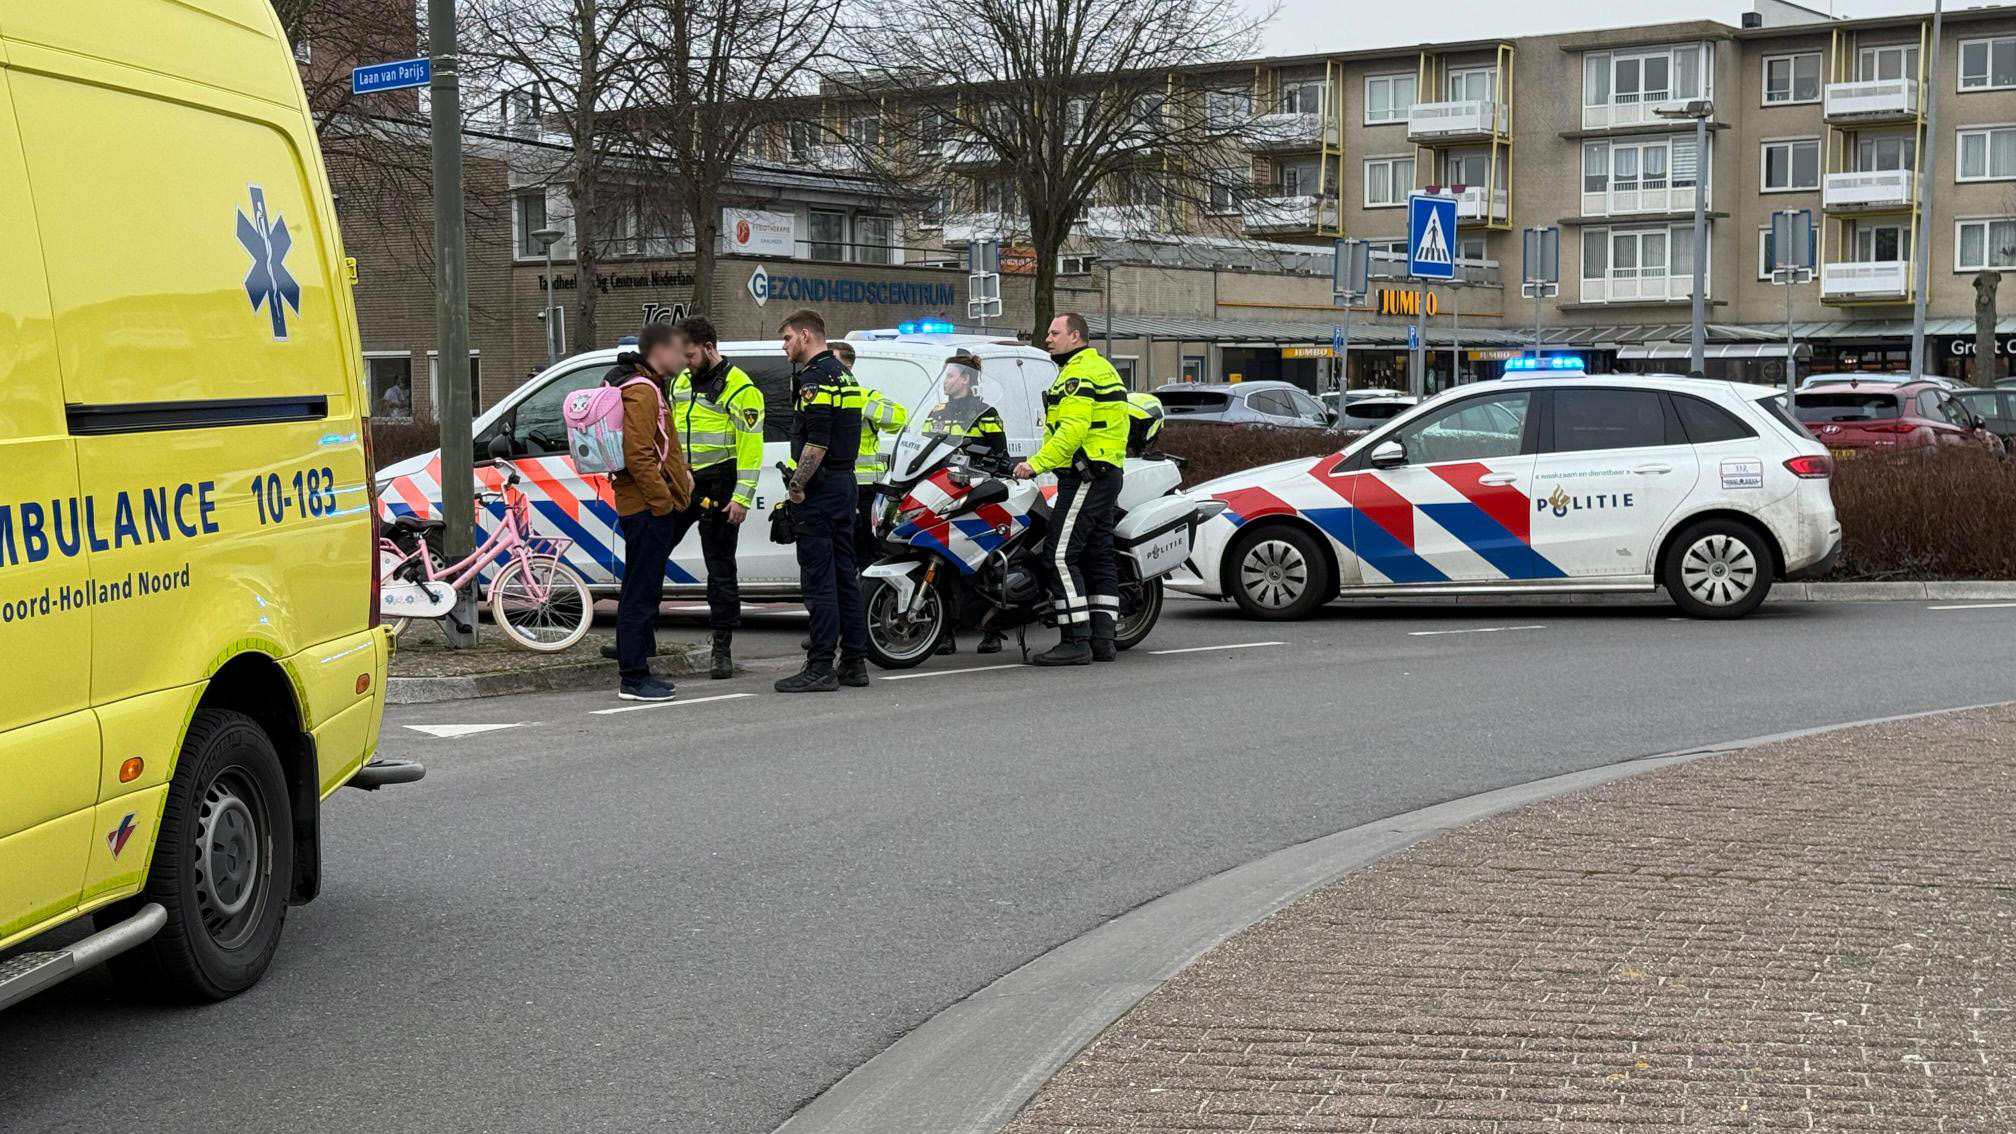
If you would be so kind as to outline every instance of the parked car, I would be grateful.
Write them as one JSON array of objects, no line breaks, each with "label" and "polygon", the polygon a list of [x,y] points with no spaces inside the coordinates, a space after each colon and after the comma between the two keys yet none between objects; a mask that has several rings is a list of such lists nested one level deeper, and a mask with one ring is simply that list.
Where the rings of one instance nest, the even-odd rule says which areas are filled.
[{"label": "parked car", "polygon": [[1363,398],[1349,403],[1333,421],[1333,428],[1344,431],[1368,431],[1379,427],[1418,404],[1420,399],[1407,396]]},{"label": "parked car", "polygon": [[1340,406],[1347,405],[1370,398],[1395,397],[1405,396],[1405,391],[1387,388],[1366,388],[1341,391],[1327,391],[1316,396],[1330,413],[1333,420],[1337,417]]},{"label": "parked car", "polygon": [[2002,439],[2006,449],[2016,453],[2016,385],[1997,389],[1963,389],[1954,391],[1953,396],[1960,404],[1982,420],[1987,429]]},{"label": "parked car", "polygon": [[1840,460],[1875,451],[1909,451],[1956,444],[1975,444],[2003,453],[2003,441],[1981,423],[1974,413],[1956,400],[1954,391],[1933,382],[1917,381],[1898,384],[1846,383],[1800,389],[1795,398],[1795,417]]},{"label": "parked car", "polygon": [[1174,422],[1272,426],[1286,428],[1330,428],[1330,414],[1319,400],[1291,383],[1267,380],[1234,383],[1183,383],[1166,385],[1153,392],[1161,400],[1167,420]]},{"label": "parked car", "polygon": [[1872,385],[1899,385],[1916,381],[1949,389],[1959,388],[1957,383],[1942,376],[1921,376],[1903,372],[1871,372],[1849,371],[1845,372],[1820,372],[1807,375],[1799,384],[1800,389],[1839,384]]},{"label": "parked car", "polygon": [[1665,591],[1686,615],[1705,618],[1736,618],[1757,608],[1776,579],[1801,579],[1826,572],[1839,555],[1841,532],[1829,490],[1832,462],[1822,446],[1782,412],[1769,388],[1719,381],[1635,375],[1538,376],[1465,385],[1434,397],[1338,452],[1242,471],[1189,490],[1227,503],[1227,511],[1200,526],[1191,557],[1169,584],[1179,591],[1234,600],[1250,618],[1303,618],[1337,597]]},{"label": "parked car", "polygon": [[[543,371],[478,417],[473,424],[474,453],[467,457],[480,490],[496,491],[497,473],[486,458],[492,441],[501,437],[524,477],[536,532],[571,542],[565,557],[598,594],[613,594],[621,585],[622,541],[607,480],[578,473],[568,452],[559,410],[567,393],[600,382],[620,352],[610,349],[579,354]],[[956,347],[970,350],[983,360],[981,392],[1002,417],[1010,454],[1019,458],[1035,452],[1042,436],[1042,395],[1058,371],[1049,354],[1028,345],[989,336],[861,332],[848,336],[858,353],[854,373],[860,382],[901,403],[912,417],[929,412],[941,365]],[[747,372],[766,400],[765,451],[752,518],[764,518],[783,492],[777,465],[787,457],[792,408],[789,396],[790,367],[777,340],[721,343],[723,356]],[[737,553],[740,588],[746,599],[795,599],[801,590],[794,548],[772,542],[754,523],[740,537]],[[386,520],[409,514],[427,519],[439,514],[441,463],[436,450],[386,467],[377,475]],[[677,547],[667,569],[668,593],[682,598],[703,594],[705,569],[697,539]],[[497,518],[480,515],[478,529],[486,533]]]}]

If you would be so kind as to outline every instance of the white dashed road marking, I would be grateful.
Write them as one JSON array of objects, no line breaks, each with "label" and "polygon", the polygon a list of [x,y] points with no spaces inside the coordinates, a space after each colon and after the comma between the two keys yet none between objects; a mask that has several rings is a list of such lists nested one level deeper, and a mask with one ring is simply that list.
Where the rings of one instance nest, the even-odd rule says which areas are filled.
[{"label": "white dashed road marking", "polygon": [[758,696],[753,693],[731,693],[706,697],[682,700],[643,702],[606,709],[592,711],[592,715],[609,715],[657,708],[692,705],[725,700]]},{"label": "white dashed road marking", "polygon": [[1419,631],[1409,632],[1409,636],[1437,636],[1450,635],[1545,629],[1544,625],[1534,624],[1528,625],[1439,630]]},{"label": "white dashed road marking", "polygon": [[511,722],[507,723],[422,725],[404,725],[408,729],[439,738],[455,738],[523,726],[529,722]]},{"label": "white dashed road marking", "polygon": [[1256,642],[1229,644],[1149,651],[1149,654],[1158,656],[1264,647],[1285,645],[1285,642],[1277,641]]},{"label": "white dashed road marking", "polygon": [[1006,664],[891,675],[881,675],[876,679],[880,681],[896,681],[1003,670],[1024,668],[1024,663],[1010,663]]},{"label": "white dashed road marking", "polygon": [[1936,605],[1928,607],[1929,610],[1939,611],[2008,608],[2016,608],[2016,602],[1988,602],[1984,603]]}]

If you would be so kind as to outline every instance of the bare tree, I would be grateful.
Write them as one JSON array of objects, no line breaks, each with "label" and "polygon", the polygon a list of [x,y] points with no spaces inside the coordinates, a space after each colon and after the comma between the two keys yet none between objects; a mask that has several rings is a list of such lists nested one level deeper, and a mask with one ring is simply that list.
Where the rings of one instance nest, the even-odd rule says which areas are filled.
[{"label": "bare tree", "polygon": [[578,340],[591,345],[598,342],[597,314],[602,247],[609,220],[604,192],[636,167],[636,145],[622,128],[639,106],[638,70],[650,48],[641,37],[647,0],[462,0],[463,70],[469,81],[505,98],[520,98],[530,118],[553,130],[561,144],[543,180],[564,189],[572,215],[577,276],[575,321]]},{"label": "bare tree", "polygon": [[1093,205],[1113,205],[1123,221],[1130,211],[1167,232],[1177,210],[1196,203],[1252,123],[1250,99],[1218,98],[1198,77],[1209,64],[1245,56],[1272,11],[1255,14],[1237,0],[852,0],[846,22],[846,49],[828,77],[828,88],[876,117],[875,145],[862,147],[861,130],[844,132],[894,186],[932,195],[973,175],[975,205],[1022,215],[1035,256],[1035,315],[1038,334],[1054,313],[1057,254]]},{"label": "bare tree", "polygon": [[704,309],[712,293],[718,253],[723,195],[754,135],[776,121],[779,102],[803,92],[811,83],[811,69],[833,33],[841,0],[644,0],[650,47],[640,62],[640,94],[626,128],[645,152],[667,168],[676,198],[691,227],[695,305]]}]

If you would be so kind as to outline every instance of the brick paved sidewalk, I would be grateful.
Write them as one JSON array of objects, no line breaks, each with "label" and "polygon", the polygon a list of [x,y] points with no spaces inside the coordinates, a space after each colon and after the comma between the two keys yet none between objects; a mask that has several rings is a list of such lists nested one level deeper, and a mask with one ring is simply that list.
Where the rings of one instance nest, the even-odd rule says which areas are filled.
[{"label": "brick paved sidewalk", "polygon": [[1698,761],[1557,800],[1447,833],[1310,895],[1211,952],[1159,989],[1060,1072],[1007,1129],[1012,1134],[1102,1130],[1261,1130],[1446,1134],[1630,1134],[1711,1128],[2000,1134],[2016,1129],[2016,708],[1999,708],[1871,726]]}]

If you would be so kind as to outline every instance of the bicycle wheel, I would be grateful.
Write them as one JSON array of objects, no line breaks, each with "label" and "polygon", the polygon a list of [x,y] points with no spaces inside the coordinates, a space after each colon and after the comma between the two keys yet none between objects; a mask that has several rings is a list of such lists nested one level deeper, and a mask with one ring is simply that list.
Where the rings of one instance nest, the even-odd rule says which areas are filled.
[{"label": "bicycle wheel", "polygon": [[578,643],[587,632],[593,619],[593,599],[583,578],[572,568],[552,556],[518,556],[500,570],[489,592],[494,623],[517,645],[538,652],[558,652]]}]

